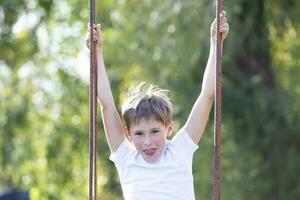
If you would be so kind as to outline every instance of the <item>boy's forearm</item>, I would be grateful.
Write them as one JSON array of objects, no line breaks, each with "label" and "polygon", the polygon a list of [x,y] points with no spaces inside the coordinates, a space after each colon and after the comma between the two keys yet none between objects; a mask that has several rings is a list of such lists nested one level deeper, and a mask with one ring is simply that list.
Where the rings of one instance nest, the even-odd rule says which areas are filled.
[{"label": "boy's forearm", "polygon": [[210,111],[213,103],[214,94],[214,90],[215,80],[214,81],[215,73],[215,46],[213,42],[211,42],[211,46],[209,55],[206,67],[203,78],[202,84],[202,88],[201,92],[194,105],[185,126],[186,131],[188,132],[193,141],[197,144],[199,141],[203,133],[207,123],[209,116]]},{"label": "boy's forearm", "polygon": [[97,50],[97,66],[98,70],[97,75],[97,88],[98,98],[102,107],[109,107],[113,106],[114,107],[115,105],[111,89],[105,66],[104,62],[103,53],[100,51],[102,50]]},{"label": "boy's forearm", "polygon": [[[215,83],[216,65],[216,46],[215,41],[211,40],[210,45],[210,51],[209,56],[204,74],[203,78],[202,87],[202,93],[204,93],[210,97],[211,98],[215,97],[214,96],[215,90]],[[222,40],[221,44],[221,48],[222,48],[223,42]]]},{"label": "boy's forearm", "polygon": [[210,98],[213,98],[214,94],[215,82],[215,67],[216,63],[215,58],[215,45],[213,41],[211,41],[210,46],[210,51],[207,63],[204,74],[202,84],[202,89],[201,93],[206,95]]}]

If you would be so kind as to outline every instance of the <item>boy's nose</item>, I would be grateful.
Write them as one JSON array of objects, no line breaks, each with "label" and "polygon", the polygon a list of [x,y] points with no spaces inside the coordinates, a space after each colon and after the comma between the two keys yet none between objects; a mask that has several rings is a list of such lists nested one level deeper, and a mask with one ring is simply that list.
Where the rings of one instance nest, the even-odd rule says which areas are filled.
[{"label": "boy's nose", "polygon": [[144,145],[146,146],[150,146],[152,143],[151,139],[148,137],[146,137],[144,141]]}]

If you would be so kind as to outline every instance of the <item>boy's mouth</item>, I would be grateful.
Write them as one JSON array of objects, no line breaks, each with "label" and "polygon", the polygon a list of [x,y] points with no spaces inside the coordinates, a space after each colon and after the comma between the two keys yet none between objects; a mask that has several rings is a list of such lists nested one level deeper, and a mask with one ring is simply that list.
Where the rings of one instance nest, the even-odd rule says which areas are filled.
[{"label": "boy's mouth", "polygon": [[147,149],[142,151],[148,156],[153,156],[156,152],[157,149],[155,148],[150,148],[152,149]]}]

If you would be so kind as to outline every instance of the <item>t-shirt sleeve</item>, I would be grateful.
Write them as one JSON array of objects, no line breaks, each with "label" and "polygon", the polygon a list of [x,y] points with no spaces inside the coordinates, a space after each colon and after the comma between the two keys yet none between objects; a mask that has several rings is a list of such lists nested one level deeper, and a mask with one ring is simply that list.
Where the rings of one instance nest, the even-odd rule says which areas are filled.
[{"label": "t-shirt sleeve", "polygon": [[181,128],[173,138],[172,141],[175,145],[181,147],[187,154],[192,155],[198,149],[198,145],[194,143],[194,142],[191,138],[183,127],[183,128]]},{"label": "t-shirt sleeve", "polygon": [[117,167],[121,167],[124,163],[124,162],[128,156],[132,151],[132,148],[130,143],[125,139],[120,145],[116,151],[110,155],[109,159],[114,162]]}]

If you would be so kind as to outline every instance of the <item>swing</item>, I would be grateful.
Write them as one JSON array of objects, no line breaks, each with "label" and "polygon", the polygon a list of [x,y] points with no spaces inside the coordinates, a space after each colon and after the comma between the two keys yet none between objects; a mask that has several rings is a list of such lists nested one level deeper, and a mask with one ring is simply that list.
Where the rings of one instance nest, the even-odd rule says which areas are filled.
[{"label": "swing", "polygon": [[[216,52],[216,65],[215,88],[214,111],[214,177],[214,200],[220,200],[221,178],[221,172],[220,168],[221,156],[220,152],[221,144],[221,82],[222,68],[221,61],[222,57],[221,40],[222,35],[220,32],[220,14],[223,9],[223,4],[222,0],[215,0],[216,4],[217,33]],[[89,200],[97,200],[97,157],[98,147],[97,142],[98,138],[97,133],[97,73],[96,46],[95,42],[92,42],[90,50],[90,84],[89,91],[90,95],[89,106],[90,111],[89,120],[89,187]],[[96,4],[96,0],[90,0],[90,30],[92,30],[96,20],[95,10]],[[90,34],[90,41],[94,41],[93,40],[93,34]]]}]

